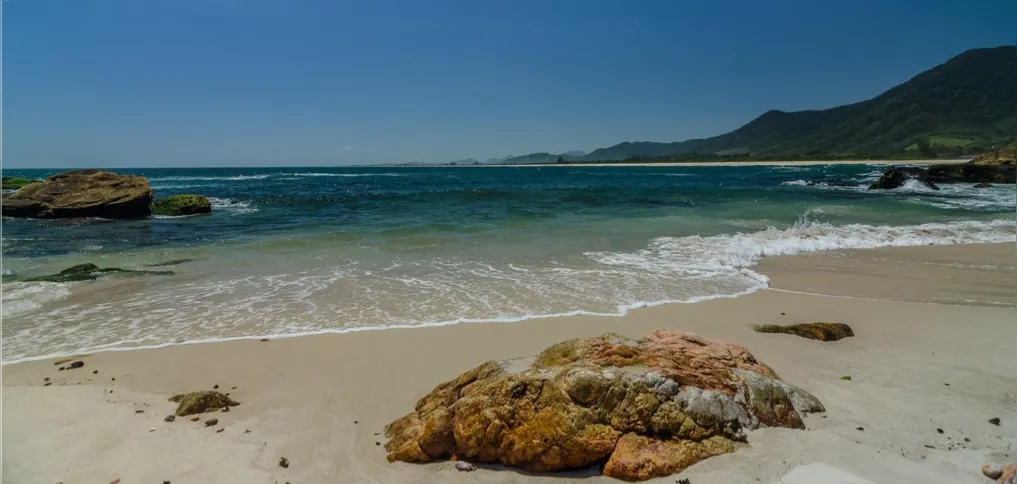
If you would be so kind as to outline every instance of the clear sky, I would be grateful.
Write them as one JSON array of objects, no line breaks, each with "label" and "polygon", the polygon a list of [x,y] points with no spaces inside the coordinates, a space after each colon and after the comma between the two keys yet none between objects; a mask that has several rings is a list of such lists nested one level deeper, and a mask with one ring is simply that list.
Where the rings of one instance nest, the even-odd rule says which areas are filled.
[{"label": "clear sky", "polygon": [[311,165],[476,159],[543,151],[591,150],[624,141],[675,141],[729,132],[769,109],[793,110],[823,108],[867,99],[965,50],[1013,43],[1017,34],[1016,0],[772,0],[503,0],[423,1],[255,0],[3,0],[3,162],[6,167]]}]

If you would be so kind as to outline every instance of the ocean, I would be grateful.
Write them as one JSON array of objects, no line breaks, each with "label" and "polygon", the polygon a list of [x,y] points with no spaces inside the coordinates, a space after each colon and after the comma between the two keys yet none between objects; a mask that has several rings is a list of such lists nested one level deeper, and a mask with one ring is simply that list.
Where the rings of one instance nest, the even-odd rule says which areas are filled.
[{"label": "ocean", "polygon": [[[158,197],[184,193],[205,194],[213,203],[213,215],[136,220],[3,220],[3,363],[83,352],[165,346],[170,344],[465,323],[509,322],[538,317],[582,314],[621,315],[634,307],[744,295],[767,287],[767,278],[752,269],[761,257],[838,249],[1016,241],[1017,193],[1011,185],[976,190],[972,185],[944,185],[938,192],[913,184],[891,191],[866,191],[884,167],[859,165],[697,167],[441,167],[241,168],[115,170],[147,177]],[[16,282],[21,278],[52,273],[86,261],[102,267],[172,270],[176,275],[106,279],[68,284]],[[44,177],[57,170],[5,170],[5,176]]]}]

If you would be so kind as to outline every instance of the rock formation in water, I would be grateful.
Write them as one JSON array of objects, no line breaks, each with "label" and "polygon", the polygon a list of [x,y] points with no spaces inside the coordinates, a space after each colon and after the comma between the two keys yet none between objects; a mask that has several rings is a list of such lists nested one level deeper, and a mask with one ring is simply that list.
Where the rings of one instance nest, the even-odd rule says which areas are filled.
[{"label": "rock formation in water", "polygon": [[841,323],[835,323],[817,322],[815,323],[806,323],[787,326],[771,325],[760,325],[752,327],[756,332],[765,333],[779,333],[796,335],[802,337],[822,341],[835,341],[844,338],[854,336],[853,330],[847,324]]},{"label": "rock formation in water", "polygon": [[152,205],[152,211],[154,215],[171,216],[181,216],[211,213],[212,209],[211,203],[206,197],[199,195],[175,195],[165,198],[156,200]]},{"label": "rock formation in water", "polygon": [[85,281],[94,280],[107,275],[135,276],[156,275],[174,275],[173,271],[156,271],[134,270],[115,268],[100,268],[93,264],[89,263],[74,266],[55,274],[34,277],[25,280],[25,282],[56,282],[60,283]]},{"label": "rock formation in water", "polygon": [[734,451],[748,431],[764,425],[804,429],[801,413],[826,411],[820,402],[810,394],[779,379],[772,369],[756,360],[746,348],[733,344],[705,339],[689,333],[658,330],[637,341],[614,334],[571,340],[551,346],[534,359],[489,361],[441,385],[417,402],[415,410],[385,427],[389,461],[422,462],[452,458],[481,463],[500,463],[529,471],[552,472],[601,465],[605,475],[627,480],[640,480],[669,475],[711,456]]},{"label": "rock formation in water", "polygon": [[92,169],[71,171],[51,176],[45,182],[28,184],[2,201],[2,212],[4,216],[28,218],[62,218],[95,217],[114,219],[127,219],[147,217],[151,214],[152,191],[146,179],[139,176],[121,175],[99,170]]}]

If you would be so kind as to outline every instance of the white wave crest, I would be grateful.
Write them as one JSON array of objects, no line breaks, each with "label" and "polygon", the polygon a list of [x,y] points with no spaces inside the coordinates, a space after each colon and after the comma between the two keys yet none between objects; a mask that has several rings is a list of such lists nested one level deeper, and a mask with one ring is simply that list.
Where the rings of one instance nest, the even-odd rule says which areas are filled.
[{"label": "white wave crest", "polygon": [[760,232],[713,236],[667,237],[655,239],[648,248],[633,253],[591,252],[585,255],[602,264],[638,266],[648,270],[705,271],[730,271],[752,266],[762,257],[795,255],[800,253],[833,250],[887,247],[1012,242],[1017,240],[1017,225],[1014,220],[999,220],[989,221],[968,221],[901,226],[877,226],[858,224],[835,226],[830,224],[804,221],[786,229],[771,228]]},{"label": "white wave crest", "polygon": [[29,283],[19,282],[3,283],[2,300],[2,317],[5,318],[33,311],[42,307],[48,303],[62,299],[71,294],[67,284],[44,282]]},{"label": "white wave crest", "polygon": [[258,212],[257,208],[251,206],[249,202],[213,197],[208,197],[208,199],[211,204],[213,211],[219,210],[223,210],[235,213],[247,213]]},{"label": "white wave crest", "polygon": [[273,175],[265,174],[261,174],[257,175],[247,175],[225,176],[179,176],[157,177],[152,177],[151,181],[231,181],[258,180],[268,178]]}]

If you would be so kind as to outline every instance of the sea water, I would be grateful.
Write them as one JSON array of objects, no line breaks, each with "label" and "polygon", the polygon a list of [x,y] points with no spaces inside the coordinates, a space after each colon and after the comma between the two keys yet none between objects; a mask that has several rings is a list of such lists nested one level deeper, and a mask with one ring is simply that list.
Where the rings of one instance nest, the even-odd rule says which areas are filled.
[{"label": "sea water", "polygon": [[[124,221],[99,220],[3,220],[3,361],[7,363],[78,352],[149,347],[191,342],[478,322],[508,322],[543,316],[584,314],[621,315],[633,307],[739,296],[767,287],[767,279],[751,269],[761,257],[836,249],[1015,241],[1017,199],[1013,185],[978,189],[969,184],[945,185],[937,192],[915,184],[888,191],[866,191],[883,168],[867,165],[680,167],[441,167],[247,168],[117,170],[147,176],[157,197],[186,193],[209,196],[214,211],[212,215]],[[56,272],[85,261],[104,267],[173,270],[176,275],[107,279],[69,284],[17,282],[23,278]],[[56,170],[6,170],[5,176],[43,177]]]}]

